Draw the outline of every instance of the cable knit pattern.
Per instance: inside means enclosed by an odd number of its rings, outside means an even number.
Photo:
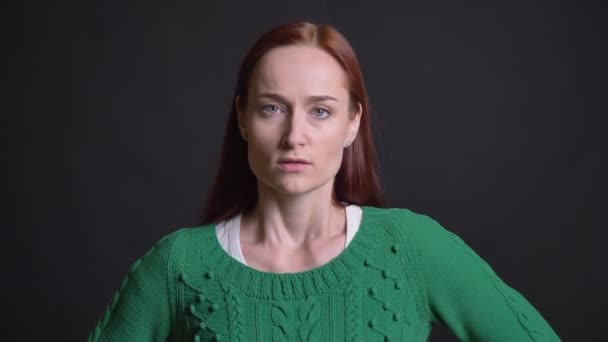
[[[224,291],[226,292],[226,300],[228,308],[229,317],[231,330],[230,331],[230,341],[241,342],[246,342],[245,334],[245,330],[243,320],[243,308],[242,301],[239,295],[234,288],[226,284],[223,284]]]
[[[218,243],[214,225],[189,228],[170,234],[133,265],[99,322],[89,335],[89,341],[280,341],[371,341],[424,341],[428,339],[433,324],[443,323],[462,341],[559,341],[559,338],[543,318],[521,294],[504,283],[485,262],[459,238],[428,217],[402,209],[385,209],[364,206],[360,228],[344,251],[326,264],[304,272],[279,274],[258,271],[231,258]]]
[[[272,331],[272,341],[277,342],[289,341],[291,333],[290,316],[288,309],[288,304],[284,302],[277,302],[273,304],[271,315],[272,321],[274,324]]]
[[[299,328],[299,332],[300,340],[307,342],[318,341],[320,340],[319,331],[317,324],[320,316],[320,311],[321,309],[316,298],[314,297],[309,297],[308,299],[301,303],[298,310],[301,323]]]
[[[346,336],[345,340],[348,342],[354,342],[359,340],[360,306],[360,292],[355,285],[354,281],[346,287],[345,292],[345,299],[346,303],[345,308],[345,314]]]

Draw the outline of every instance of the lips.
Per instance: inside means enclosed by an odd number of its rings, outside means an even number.
[[[278,161],[279,164],[310,164],[310,162],[305,159],[301,158],[283,158]]]
[[[301,158],[283,158],[278,161],[278,167],[281,171],[286,172],[300,172],[306,170],[311,164],[309,161]]]

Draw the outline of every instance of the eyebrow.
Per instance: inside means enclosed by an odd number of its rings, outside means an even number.
[[[319,95],[315,96],[309,96],[306,98],[306,102],[309,103],[328,101],[334,101],[339,102],[337,98],[327,95]],[[259,97],[266,97],[271,98],[284,103],[288,103],[289,101],[284,97],[278,94],[274,93],[261,93],[256,96]]]

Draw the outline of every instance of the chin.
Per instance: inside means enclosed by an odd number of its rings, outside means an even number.
[[[273,188],[279,193],[285,195],[298,195],[303,194],[309,192],[315,188],[311,186],[307,186],[304,184],[296,184],[290,183],[292,184],[273,184]]]
[[[304,179],[278,179],[271,182],[265,184],[275,191],[283,195],[299,195],[308,193],[321,188],[332,181],[318,181],[314,182],[310,180]]]

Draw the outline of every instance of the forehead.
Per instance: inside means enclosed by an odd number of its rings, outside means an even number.
[[[255,68],[250,81],[250,91],[257,92],[265,92],[269,91],[295,95],[301,94],[316,95],[326,95],[330,93],[337,95],[347,94],[347,85],[346,76],[342,68],[333,57],[321,49],[313,46],[301,45],[290,46],[274,48],[267,52],[259,61]]]

